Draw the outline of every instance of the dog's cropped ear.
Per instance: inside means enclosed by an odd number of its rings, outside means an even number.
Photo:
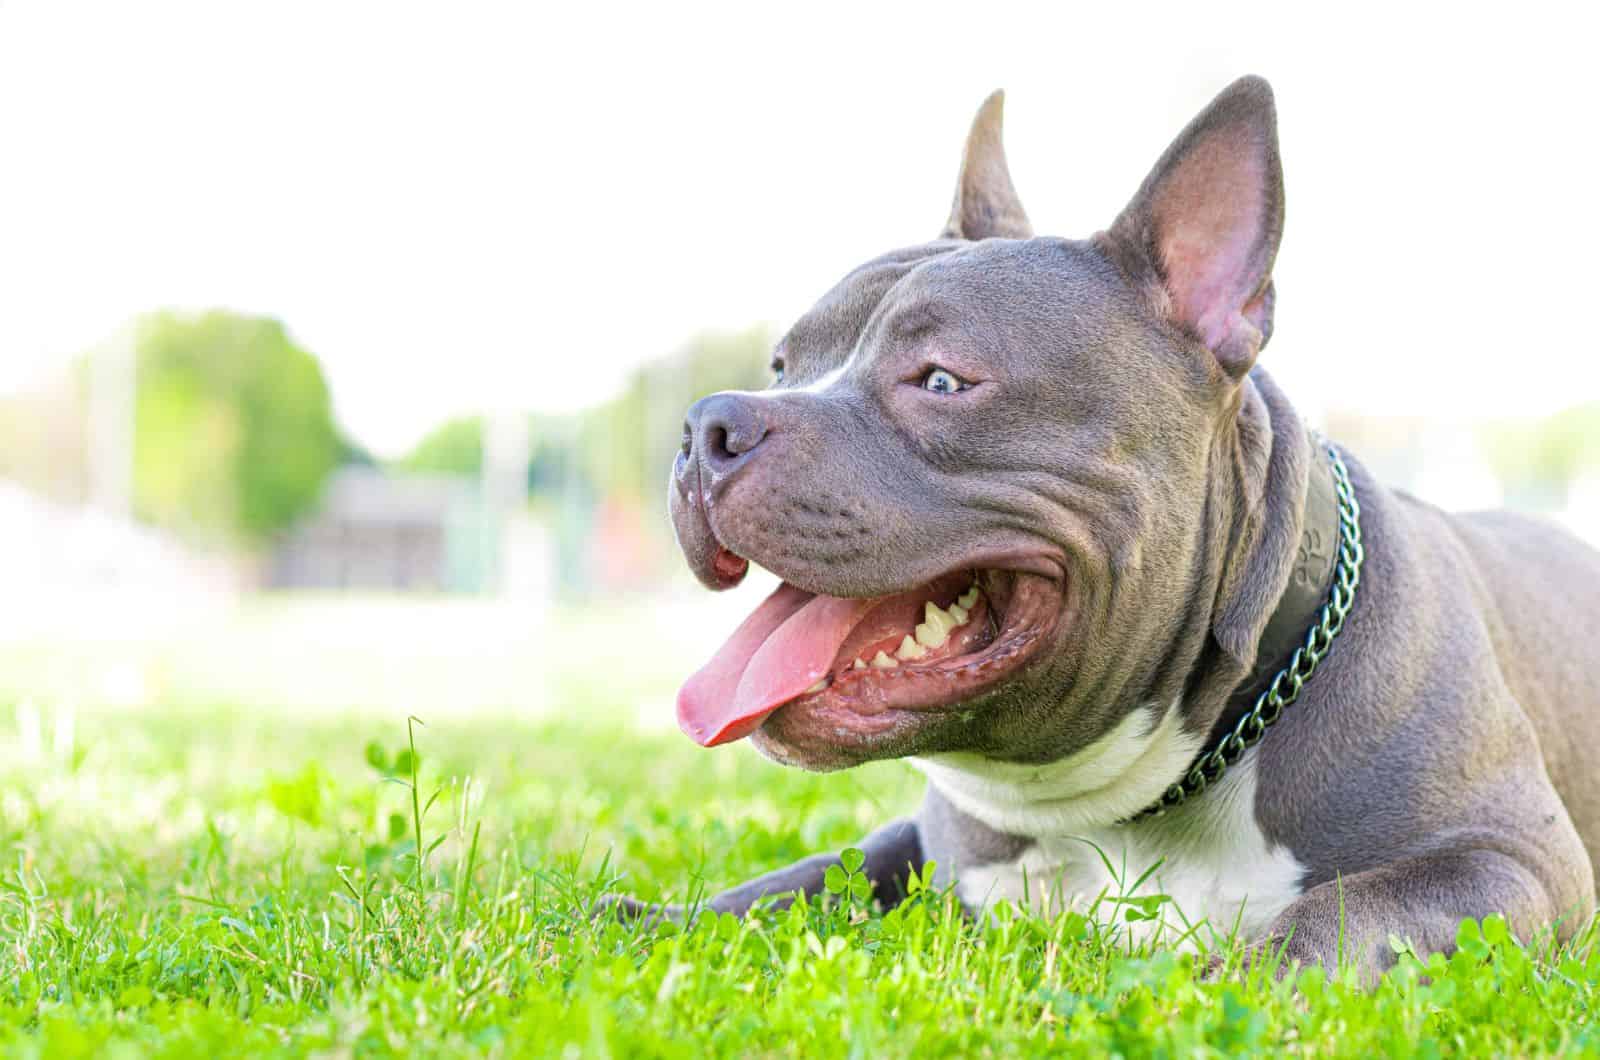
[[[987,98],[977,113],[968,136],[950,216],[940,238],[976,240],[992,237],[1031,238],[1033,231],[1011,180],[1002,141],[1004,91],[997,91]]]
[[[1139,282],[1151,284],[1157,303],[1173,321],[1205,343],[1232,378],[1243,378],[1271,335],[1274,297],[1272,270],[1283,227],[1284,199],[1273,96],[1267,81],[1249,75],[1228,86],[1172,143],[1110,230],[1112,246]]]

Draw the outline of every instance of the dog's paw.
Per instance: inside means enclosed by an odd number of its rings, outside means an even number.
[[[1305,963],[1305,956],[1297,952],[1291,942],[1287,944],[1284,937],[1268,937],[1249,944],[1236,951],[1227,949],[1210,952],[1198,977],[1205,982],[1219,982],[1229,978],[1246,978],[1257,968],[1270,969],[1275,978],[1281,980],[1290,976],[1298,966]]]
[[[614,919],[629,923],[637,923],[648,928],[667,922],[683,925],[688,918],[686,909],[682,905],[670,904],[666,905],[644,902],[630,896],[618,894],[605,894],[597,900],[591,915],[596,920]]]

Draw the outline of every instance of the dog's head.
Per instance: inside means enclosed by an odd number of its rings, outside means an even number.
[[[668,493],[679,543],[700,581],[718,590],[737,584],[752,560],[785,580],[679,694],[679,721],[687,733],[706,746],[750,735],[772,758],[812,768],[836,768],[875,758],[958,750],[1045,761],[1086,745],[1170,682],[1174,651],[1192,660],[1215,623],[1226,578],[1209,556],[1225,548],[1215,464],[1237,426],[1246,377],[1272,329],[1272,268],[1281,230],[1283,199],[1272,96],[1265,81],[1247,77],[1229,87],[1179,135],[1111,228],[1084,241],[1034,237],[1002,155],[1000,94],[983,104],[969,136],[950,219],[938,241],[887,253],[854,269],[796,323],[775,349],[768,391],[716,393],[690,408]]]

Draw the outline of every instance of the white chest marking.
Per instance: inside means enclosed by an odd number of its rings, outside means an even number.
[[[1182,730],[1180,711],[1174,706],[1153,723],[1152,712],[1137,711],[1095,743],[1064,760],[1040,767],[994,762],[975,755],[941,755],[915,761],[944,796],[965,813],[996,830],[1036,841],[1013,861],[958,869],[957,894],[971,909],[1001,900],[1019,901],[1048,916],[1073,907],[1124,926],[1133,939],[1197,940],[1189,928],[1204,922],[1212,933],[1225,937],[1237,926],[1242,937],[1258,936],[1301,892],[1302,866],[1286,848],[1269,843],[1253,815],[1257,784],[1254,755],[1246,755],[1216,787],[1158,819],[1118,824],[1151,803],[1200,751],[1201,738]],[[1119,899],[1167,895],[1158,919],[1126,922]]]

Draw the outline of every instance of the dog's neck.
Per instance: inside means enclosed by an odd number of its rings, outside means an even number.
[[[1299,541],[1287,581],[1260,635],[1251,669],[1230,698],[1211,730],[1208,747],[1221,738],[1253,707],[1255,701],[1306,638],[1329,594],[1337,555],[1339,536],[1338,496],[1328,455],[1323,446],[1312,442]]]
[[[1303,635],[1315,607],[1308,607],[1310,593],[1296,576],[1307,532],[1309,500],[1312,530],[1321,518],[1321,494],[1308,490],[1313,477],[1326,477],[1327,468],[1297,412],[1267,374],[1258,368],[1242,385],[1237,417],[1219,437],[1213,456],[1213,472],[1208,517],[1216,542],[1217,565],[1206,583],[1214,587],[1209,624],[1211,645],[1194,663],[1183,695],[1192,725],[1207,734],[1234,715],[1233,698],[1252,685],[1258,668],[1272,673],[1281,663],[1278,649],[1291,638]],[[1307,568],[1306,578],[1317,585],[1323,582],[1319,572]]]

